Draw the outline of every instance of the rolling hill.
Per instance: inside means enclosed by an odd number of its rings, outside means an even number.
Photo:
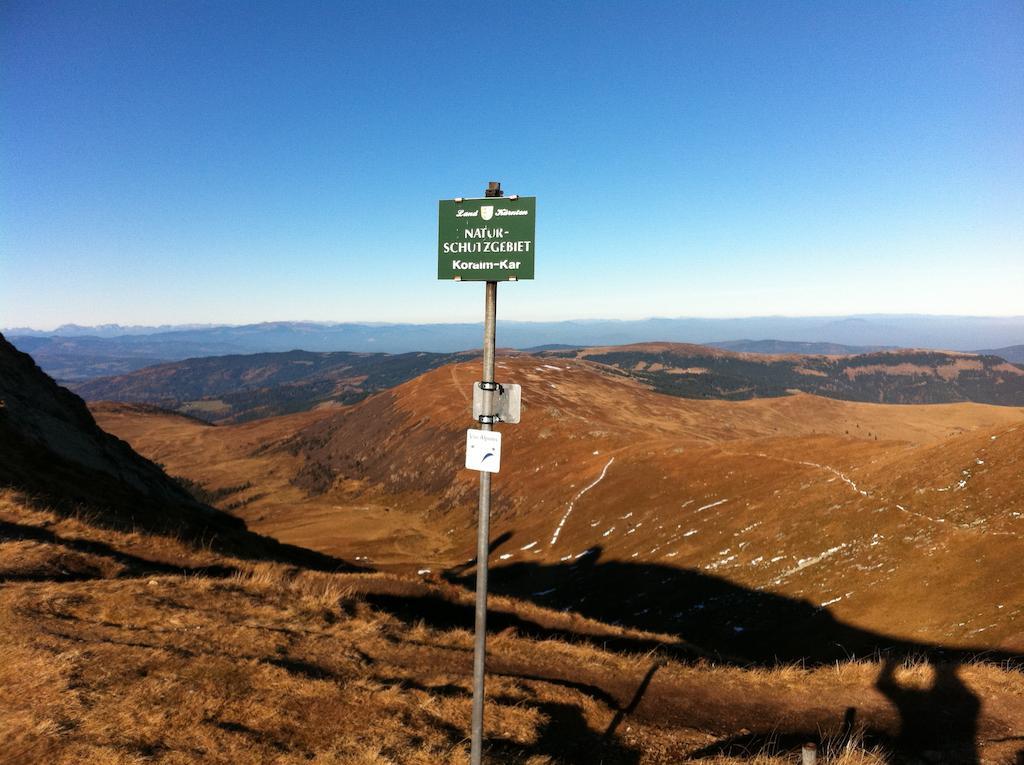
[[[966,401],[1012,405],[1024,405],[1024,370],[995,357],[925,351],[890,351],[846,356],[740,353],[710,347],[659,343],[632,346],[538,349],[536,354],[554,359],[585,358],[610,374],[626,375],[662,393],[691,398],[740,399],[787,395],[799,391],[847,400],[898,403],[942,403]],[[71,388],[90,401],[106,400],[149,404],[215,422],[237,422],[331,406],[355,403],[371,393],[389,388],[448,362],[473,357],[471,353],[449,355],[417,353],[395,355],[296,352],[209,357],[148,367],[128,374],[71,384]]]
[[[525,596],[493,595],[490,602],[486,756],[489,763],[661,765],[705,757],[719,763],[787,763],[811,740],[837,765],[872,765],[920,758],[1011,763],[1019,748],[1024,709],[1017,655],[1002,623],[1019,617],[1017,599],[991,571],[994,558],[1017,555],[1012,518],[999,511],[1019,504],[1019,410],[979,406],[883,407],[802,396],[753,402],[689,401],[666,397],[577,359],[557,365],[524,357],[500,361],[502,375],[525,382],[533,419],[509,437],[512,469],[498,476],[495,589]],[[0,339],[0,763],[307,763],[467,763],[472,617],[471,509],[460,496],[476,482],[456,466],[465,409],[451,404],[476,376],[475,364],[448,365],[349,407],[220,426],[141,405],[97,405],[96,418],[259,525],[316,541],[319,548],[358,550],[392,572],[356,572],[343,561],[258,537],[221,512],[190,499],[163,471],[99,428],[83,404]],[[761,539],[754,528],[733,529],[724,507],[764,516],[763,523],[801,535],[814,506],[791,501],[807,492],[822,502],[832,491],[841,508],[806,541],[818,545],[839,534],[854,540],[830,556],[784,562],[777,583],[750,587],[732,562],[694,565],[697,548],[630,555],[630,542],[679,544],[651,512],[689,512],[700,529],[683,540],[726,534],[746,556],[763,543],[796,553],[800,539]],[[935,642],[927,603],[875,633],[861,599],[892,600],[885,566],[862,573],[850,563],[896,562],[938,583],[967,547],[975,556],[966,590],[1002,600],[992,629],[951,630],[949,641]],[[856,545],[866,508],[921,489],[919,481],[954,474],[958,483],[939,487],[869,525],[886,533]],[[879,593],[859,591],[834,604],[817,605],[826,557],[854,587],[879,581]],[[885,655],[831,663],[835,644]],[[735,495],[696,506],[676,500],[722,490],[728,484]],[[859,426],[897,442],[839,436],[839,428]],[[737,476],[739,452],[756,448],[764,455]],[[690,624],[656,611],[689,602]],[[560,537],[527,545],[519,541],[554,527]],[[617,531],[592,522],[594,513],[614,514]],[[801,450],[813,450],[818,468],[800,462]],[[932,513],[927,540],[915,522]],[[947,617],[962,616],[953,597]]]
[[[801,599],[870,631],[901,639],[968,645],[980,637],[990,648],[1024,650],[1013,621],[1024,614],[1024,602],[1014,570],[1024,524],[1024,409],[968,404],[909,406],[846,402],[804,394],[746,401],[705,401],[665,396],[586,358],[562,359],[509,356],[500,359],[500,379],[524,385],[524,424],[503,428],[508,462],[496,482],[494,580],[507,593],[639,628],[673,632],[688,640],[714,629],[714,643],[739,649],[780,631],[747,608],[726,619],[692,583],[673,596],[636,580],[653,567],[671,582],[686,573],[727,580],[748,590]],[[290,542],[397,571],[457,574],[472,554],[476,476],[460,468],[471,386],[478,375],[477,363],[461,363],[437,369],[343,410],[313,412],[215,428],[178,416],[103,404],[93,407],[100,421],[154,459],[214,491],[250,484],[223,499],[257,529]],[[586,570],[620,572],[596,588],[553,584]]]
[[[45,375],[27,354],[21,353],[0,336],[0,489],[11,504],[45,508],[61,518],[86,519],[92,526],[202,543],[208,548],[238,557],[277,560],[311,566],[341,566],[341,562],[252,533],[242,520],[198,500],[181,481],[166,475],[161,466],[139,455],[126,443],[100,428],[83,401]],[[58,543],[41,546],[45,552],[37,558],[41,571],[64,570],[72,558],[86,567],[72,569],[73,578],[83,577],[88,570],[102,570],[103,546],[66,545],[81,554],[67,556]],[[24,532],[15,523],[3,527],[4,534],[18,538]]]
[[[48,333],[27,329],[4,331],[10,341],[21,350],[31,353],[43,369],[62,382],[126,373],[147,365],[204,356],[282,352],[298,349],[315,352],[412,352],[453,353],[479,346],[482,329],[478,323],[418,324],[379,324],[292,322],[285,321],[233,326],[122,327],[112,326],[91,327],[65,326]],[[767,343],[823,344],[865,348],[894,347],[973,351],[978,348],[1000,348],[1020,343],[1024,333],[1024,317],[993,317],[869,315],[842,317],[756,317],[729,319],[657,318],[631,321],[585,320],[554,322],[499,321],[498,330],[501,345],[523,349],[552,344],[586,347],[639,343],[655,338],[676,343],[730,343],[741,337]]]
[[[125,375],[95,379],[69,386],[88,400],[112,400],[153,405],[189,414],[210,421],[241,421],[311,409],[317,406],[353,403],[376,391],[393,386],[452,360],[455,356],[429,353],[385,354],[290,351],[292,352],[206,357],[153,366]]]
[[[183,488],[165,475],[157,466],[135,453],[128,445],[100,429],[82,400],[59,386],[41,372],[28,355],[20,352],[0,337],[0,485],[43,496],[53,495],[66,504],[86,506],[99,503],[108,509],[103,518],[122,525],[210,534],[244,527],[240,521],[196,502]]]
[[[980,351],[979,354],[986,354],[998,356],[1004,358],[1009,361],[1018,364],[1024,364],[1024,344],[1021,344],[1002,348]]]
[[[844,356],[804,355],[772,355],[730,352],[706,347],[663,343],[547,352],[553,358],[584,358],[623,372],[661,392],[693,398],[745,399],[785,395],[796,390],[845,400],[905,404],[947,403],[959,401],[1024,406],[1024,369],[995,356],[916,350],[895,350]]]
[[[710,346],[739,353],[755,353],[775,355],[853,355],[895,349],[882,346],[857,346],[826,342],[806,342],[784,341],[767,339],[763,340],[743,340],[707,343]]]

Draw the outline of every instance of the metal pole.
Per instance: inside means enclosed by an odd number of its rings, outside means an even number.
[[[489,544],[489,523],[491,472],[480,472],[478,523],[474,666],[471,746],[471,765],[481,765],[483,736],[484,704],[484,684],[486,637],[487,590]],[[485,287],[485,310],[483,356],[483,382],[494,382],[494,371],[497,282],[487,281]],[[493,413],[493,391],[484,389],[483,394],[484,412]],[[493,427],[489,422],[480,423],[481,430],[490,431]]]

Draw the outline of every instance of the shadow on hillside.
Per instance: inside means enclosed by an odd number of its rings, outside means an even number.
[[[722,663],[767,667],[796,663],[813,666],[858,658],[910,658],[955,663],[978,659],[1024,667],[1024,655],[979,648],[953,648],[929,643],[903,640],[840,622],[826,609],[806,601],[748,588],[703,572],[655,564],[604,560],[599,545],[572,562],[554,564],[521,563],[491,568],[489,576],[489,592],[520,598],[554,610],[570,611],[609,624],[671,635]],[[475,571],[446,571],[445,578],[470,590],[475,587]],[[694,649],[684,648],[682,658],[694,655]],[[672,656],[673,647],[664,645],[665,652]]]
[[[488,631],[497,632],[511,628],[528,638],[590,641],[610,650],[636,652],[658,648],[661,654],[686,663],[703,654],[733,666],[767,668],[796,663],[812,667],[857,658],[883,659],[875,688],[889,700],[895,714],[873,720],[878,726],[856,726],[858,734],[867,745],[881,744],[898,761],[938,752],[945,762],[977,763],[976,738],[981,701],[959,676],[959,665],[969,661],[997,662],[1018,669],[1024,666],[1024,656],[980,648],[966,649],[902,640],[840,622],[824,609],[805,601],[749,589],[701,572],[651,564],[602,561],[599,547],[571,563],[556,564],[522,563],[494,568],[490,574],[491,592],[520,598],[557,610],[571,611],[602,622],[671,635],[682,642],[669,644],[621,637],[611,639],[572,633],[493,607],[489,612]],[[692,756],[754,756],[769,750],[798,751],[801,744],[829,735],[833,745],[852,735],[857,709],[838,709],[824,716],[833,721],[828,732],[816,725],[805,727],[799,719],[773,719],[764,731],[748,723],[742,736],[726,738]],[[423,621],[438,629],[473,628],[473,608],[432,597],[377,596],[370,596],[369,602],[411,623]],[[631,704],[621,706],[607,690],[582,686],[577,689],[618,711],[606,735],[612,737],[624,717],[636,709],[651,682],[653,671],[642,681]],[[904,661],[923,663],[932,678],[912,687],[898,682],[896,668]],[[475,574],[466,565],[446,573],[446,578],[471,590],[475,585]],[[569,737],[580,734],[571,724],[561,733]]]
[[[0,539],[10,541],[30,541],[46,545],[51,545],[72,552],[106,559],[124,566],[127,575],[136,576],[167,574],[180,574],[221,578],[229,576],[237,572],[234,567],[219,565],[188,567],[150,560],[117,549],[103,542],[74,538],[61,537],[49,529],[36,526],[0,521]],[[102,577],[102,572],[92,569],[89,564],[77,565],[72,561],[64,560],[64,569],[58,573],[25,571],[13,572],[0,572],[0,581],[73,581]]]
[[[111,462],[106,468],[124,471],[118,475],[88,465],[90,455],[84,455],[82,464],[62,457],[21,432],[0,415],[0,489],[15,490],[27,506],[81,520],[95,527],[131,533],[137,531],[176,538],[186,543],[240,559],[273,561],[320,570],[353,572],[369,570],[332,556],[291,545],[249,531],[242,520],[197,500],[156,465],[133,452],[129,446],[99,429],[81,402],[62,388],[58,394],[76,400],[82,420],[76,426],[99,443],[96,453],[110,457]]]
[[[128,533],[141,531],[158,536],[166,536],[190,545],[241,560],[273,562],[327,572],[366,572],[370,569],[321,552],[286,543],[248,530],[244,522],[218,510],[193,502],[188,507],[190,514],[181,519],[181,505],[170,506],[151,500],[139,499],[136,508],[144,508],[143,512],[130,515],[109,512],[109,507],[87,502],[70,500],[57,494],[38,491],[23,495],[28,506],[43,508],[65,517],[76,518],[92,526]],[[112,559],[125,565],[135,575],[154,573],[192,573],[210,576],[224,576],[217,570],[235,570],[227,566],[187,567],[143,559],[96,540],[62,538],[39,526],[0,521],[0,540],[30,539]],[[94,578],[89,576],[71,578]]]
[[[544,721],[537,732],[535,741],[525,745],[504,735],[487,737],[485,744],[486,762],[520,763],[539,755],[550,757],[556,763],[602,763],[606,765],[639,765],[641,751],[616,739],[611,730],[603,735],[591,729],[579,707],[573,704],[535,699],[529,700],[499,695],[488,698],[488,704],[502,705],[519,709],[527,708],[539,712]],[[453,684],[429,685],[406,678],[391,678],[376,676],[374,680],[388,686],[420,691],[433,696],[468,699],[472,695],[466,690]],[[453,743],[465,741],[465,732],[436,717],[432,722],[433,727],[445,731]],[[550,683],[548,678],[534,678],[515,676],[521,679],[540,679]]]

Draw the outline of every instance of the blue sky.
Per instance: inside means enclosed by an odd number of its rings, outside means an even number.
[[[415,3],[14,2],[0,6],[0,326],[118,323],[245,322],[268,320],[464,321],[480,319],[483,287],[436,282],[436,200],[479,195],[488,180],[500,180],[508,192],[538,196],[537,280],[501,287],[498,312],[505,319],[921,313],[1004,315],[1024,313],[1024,9],[1019,2]]]

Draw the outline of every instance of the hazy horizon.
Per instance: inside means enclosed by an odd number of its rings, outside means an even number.
[[[1005,314],[894,313],[808,314],[794,314],[775,313],[720,316],[679,315],[675,316],[659,315],[649,315],[632,318],[602,316],[561,319],[523,319],[503,316],[498,319],[503,323],[534,324],[593,322],[704,321],[713,322],[770,320],[779,319],[836,321],[879,318],[901,319],[996,320],[1024,320],[1024,314]],[[460,321],[400,321],[284,319],[266,319],[250,322],[211,322],[189,321],[171,324],[131,324],[120,322],[111,322],[88,324],[81,322],[70,322],[42,327],[25,325],[0,327],[0,331],[6,332],[22,330],[44,333],[54,333],[63,328],[94,329],[118,328],[128,330],[156,329],[161,330],[215,328],[233,328],[251,326],[284,324],[297,325],[309,324],[330,326],[348,324],[366,326],[425,326],[451,324],[481,324],[483,319]]]

